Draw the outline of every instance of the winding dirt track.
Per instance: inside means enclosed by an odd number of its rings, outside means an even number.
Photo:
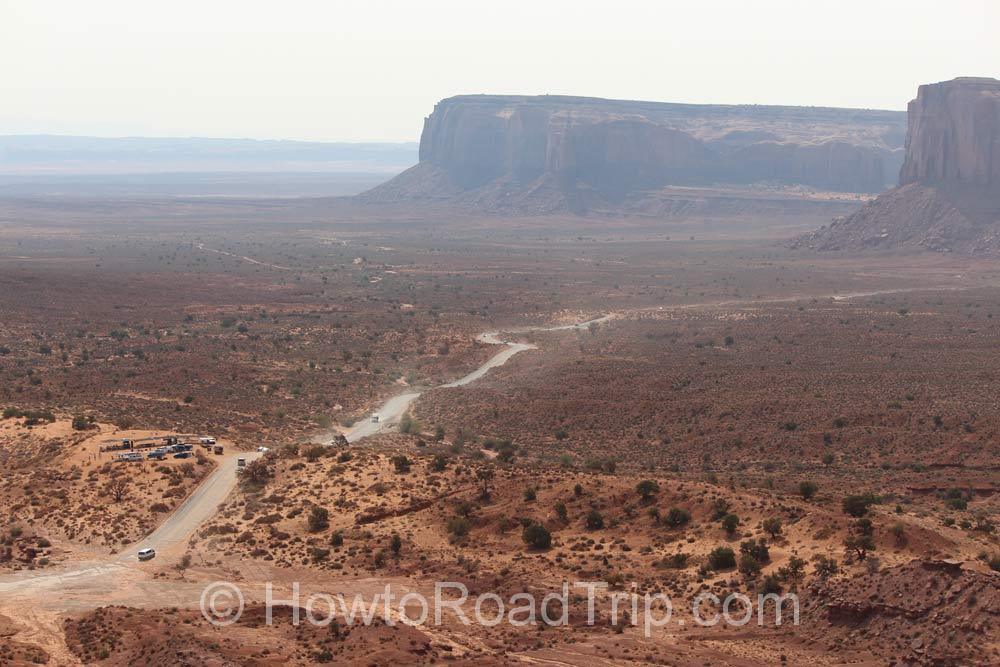
[[[188,585],[152,580],[152,573],[161,568],[152,562],[140,564],[135,555],[138,549],[147,546],[157,548],[158,560],[181,555],[187,540],[203,522],[212,516],[236,486],[235,459],[240,456],[252,459],[257,454],[230,454],[220,460],[220,465],[159,528],[146,538],[118,554],[82,561],[41,572],[20,572],[0,577],[0,595],[5,607],[17,606],[18,602],[58,611],[91,608],[115,602],[145,606],[196,605],[200,588],[193,584]],[[505,347],[465,377],[439,386],[443,388],[462,387],[475,382],[519,353],[537,347],[527,343],[504,341],[502,335],[538,332],[577,331],[630,314],[719,307],[748,306],[818,298],[841,301],[853,298],[914,291],[935,291],[961,289],[953,286],[940,287],[907,288],[858,293],[813,296],[803,295],[760,300],[719,302],[630,310],[573,324],[486,332],[476,338],[481,342]],[[345,434],[349,442],[356,442],[397,424],[421,391],[411,390],[388,399],[379,409],[380,420],[376,423],[367,417]]]

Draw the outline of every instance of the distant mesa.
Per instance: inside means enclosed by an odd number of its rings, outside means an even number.
[[[920,87],[916,99],[909,103],[905,158],[900,172],[900,186],[882,195],[856,213],[793,241],[791,246],[821,250],[917,249],[985,256],[1000,256],[1000,80],[966,77]]]
[[[878,193],[895,184],[903,156],[904,112],[831,108],[678,104],[560,96],[513,96],[467,95],[442,100],[425,120],[417,165],[360,197],[361,201],[374,203],[427,201],[465,204],[483,211],[535,214],[640,209],[651,193],[668,186],[722,186],[766,183],[852,193]]]

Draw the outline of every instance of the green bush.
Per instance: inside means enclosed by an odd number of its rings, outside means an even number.
[[[689,512],[682,508],[672,507],[668,512],[664,521],[666,525],[672,528],[680,527],[689,523],[691,516]]]
[[[643,500],[647,500],[660,491],[657,481],[647,479],[640,482],[636,485],[636,490]]]
[[[522,531],[522,539],[529,547],[537,549],[548,549],[551,545],[551,534],[544,526],[538,523],[533,523],[524,527]]]
[[[721,523],[722,528],[726,531],[727,534],[734,535],[740,523],[740,520],[738,516],[734,514],[727,514],[722,518]]]
[[[736,566],[736,561],[735,552],[729,547],[725,546],[721,546],[714,549],[708,556],[708,564],[711,569],[718,570],[732,568]]]
[[[447,529],[449,533],[455,536],[460,537],[467,535],[470,531],[471,525],[470,521],[464,517],[452,517],[447,524]]]
[[[857,494],[847,496],[843,499],[842,506],[844,513],[857,518],[863,517],[868,513],[870,506],[877,503],[877,498],[871,493]]]
[[[324,530],[329,527],[329,512],[325,508],[317,506],[313,506],[308,517],[308,527],[311,532],[318,532]]]
[[[771,517],[763,520],[762,525],[763,530],[773,538],[779,536],[782,532],[782,522],[780,518],[776,517]]]

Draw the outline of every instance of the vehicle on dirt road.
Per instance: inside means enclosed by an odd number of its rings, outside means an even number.
[[[145,548],[140,550],[139,550],[137,555],[139,560],[144,561],[150,560],[154,558],[156,554],[154,548]]]

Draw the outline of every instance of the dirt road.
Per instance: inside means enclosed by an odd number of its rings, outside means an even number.
[[[212,516],[236,486],[236,462],[238,458],[255,459],[259,453],[232,453],[217,459],[219,465],[192,494],[152,534],[116,554],[36,572],[24,571],[0,577],[0,596],[6,598],[14,596],[35,596],[58,591],[60,598],[72,599],[73,593],[107,593],[131,577],[128,570],[135,568],[146,577],[144,572],[162,564],[163,560],[177,560],[183,552],[185,542],[203,522]],[[157,562],[139,563],[136,552],[143,547],[154,547],[157,552]]]
[[[504,341],[501,337],[503,333],[515,334],[522,333],[563,331],[568,330],[583,330],[592,325],[596,325],[612,319],[613,315],[607,315],[578,323],[548,327],[532,327],[501,331],[486,332],[477,336],[477,340],[482,343],[506,346],[503,350],[495,354],[480,366],[466,375],[454,381],[440,385],[439,388],[452,388],[464,386],[476,381],[483,377],[492,369],[503,365],[518,353],[537,348],[533,344]],[[368,415],[345,434],[349,442],[354,442],[370,436],[397,424],[409,407],[423,392],[414,390],[390,398],[372,415]],[[378,422],[373,421],[374,415],[378,415]]]

